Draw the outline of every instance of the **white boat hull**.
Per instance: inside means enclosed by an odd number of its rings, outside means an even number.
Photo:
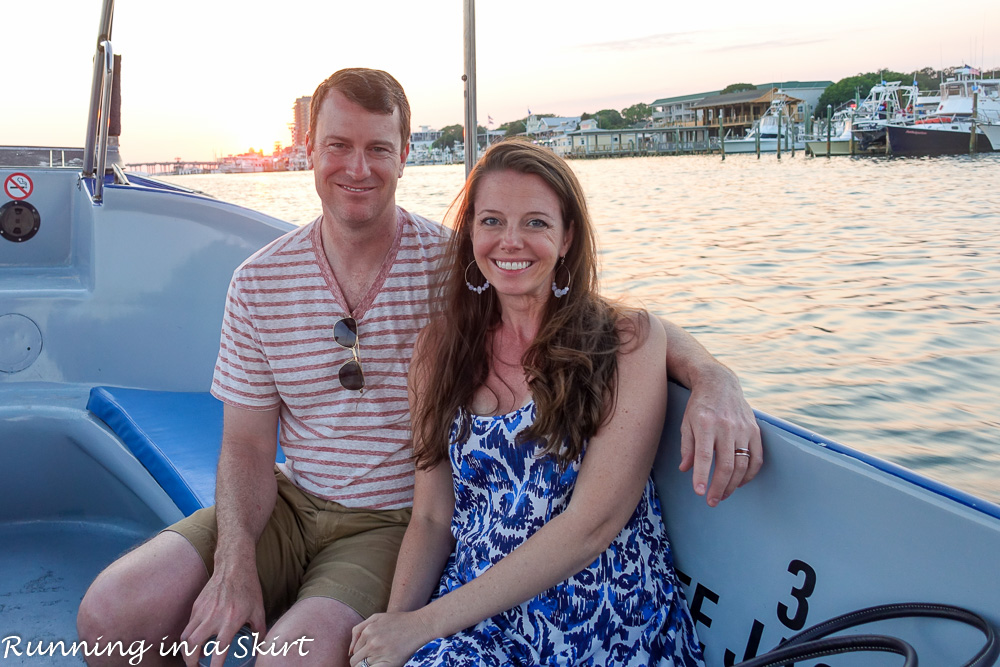
[[[994,151],[1000,151],[1000,124],[984,124],[979,126],[979,130],[986,135]]]
[[[667,425],[654,471],[678,568],[689,578],[686,592],[709,665],[729,665],[771,649],[798,630],[843,613],[878,604],[905,602],[937,602],[963,606],[986,616],[995,626],[1000,623],[1000,578],[997,563],[1000,552],[1000,508],[947,488],[891,464],[860,454],[766,415],[759,415],[767,461],[758,478],[713,509],[691,491],[690,475],[679,473],[679,427],[685,391],[672,385]],[[916,647],[922,665],[956,665],[972,656],[984,638],[973,629],[951,622],[922,619],[884,622],[863,630],[899,636]],[[865,654],[854,661],[846,656],[835,665],[899,665],[899,657]]]
[[[852,155],[852,143],[850,140],[838,139],[831,139],[828,148],[828,143],[824,140],[806,141],[806,150],[814,156],[839,155]],[[855,143],[853,149],[855,154],[861,153]]]

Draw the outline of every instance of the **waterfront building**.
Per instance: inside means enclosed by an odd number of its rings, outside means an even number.
[[[656,128],[665,127],[683,126],[687,123],[692,123],[697,120],[697,116],[692,107],[702,101],[707,97],[719,95],[720,91],[712,91],[704,93],[692,94],[658,99],[650,104],[653,110],[652,117],[652,126]]]
[[[552,138],[558,135],[562,135],[577,130],[581,121],[581,116],[571,117],[540,117],[534,114],[530,114],[525,124],[526,129],[525,133],[535,139],[543,140]]]
[[[265,156],[260,152],[251,152],[253,151],[238,155],[230,155],[218,158],[218,171],[221,173],[255,173],[276,171],[274,156]]]
[[[722,111],[725,130],[735,136],[742,136],[767,109],[773,96],[779,89],[793,106],[791,110],[795,118],[800,122],[816,108],[819,98],[832,81],[787,81],[756,85],[754,90],[723,95],[718,90],[659,99],[650,104],[653,109],[653,128],[674,130],[674,141],[686,145],[711,145],[718,140],[718,112]]]
[[[433,144],[444,135],[444,131],[432,129],[428,126],[421,126],[419,131],[411,131],[410,142],[410,148],[407,160],[407,165],[446,164],[452,164],[455,160],[454,151],[447,148],[434,148]]]
[[[433,130],[428,126],[420,126],[420,130],[415,132],[411,132],[410,143],[412,149],[418,146],[429,149],[434,142],[443,136],[443,131],[437,130]]]
[[[292,132],[293,142],[293,147],[305,147],[307,140],[307,136],[310,119],[310,110],[311,96],[306,96],[296,99],[293,108],[293,115],[294,121],[290,128]]]
[[[763,91],[756,89],[708,97],[691,106],[691,110],[697,115],[697,127],[703,128],[707,136],[718,138],[720,124],[723,129],[724,135],[739,138],[744,137],[748,131],[769,109],[772,101],[777,99],[784,100],[791,122],[800,123],[804,121],[805,108],[804,100],[792,96],[779,88],[771,88]]]

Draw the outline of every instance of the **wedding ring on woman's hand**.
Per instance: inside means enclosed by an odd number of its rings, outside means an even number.
[[[367,657],[365,657],[360,664],[359,667],[370,667],[370,665]]]
[[[751,454],[749,449],[745,448],[738,448],[734,451],[736,456],[744,456],[750,458]]]

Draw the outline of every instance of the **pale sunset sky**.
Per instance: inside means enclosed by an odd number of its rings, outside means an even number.
[[[736,82],[836,80],[882,67],[905,72],[928,66],[1000,67],[1000,1],[972,0],[950,5],[926,0],[876,0],[851,4],[797,0],[680,2],[645,0],[616,3],[522,0],[479,0],[476,7],[477,35],[478,114],[482,126],[520,119],[530,111],[570,116],[678,95],[716,90]],[[112,44],[123,57],[121,150],[126,162],[206,160],[255,148],[270,154],[276,141],[288,146],[294,99],[312,94],[317,84],[337,69],[356,65],[384,69],[401,81],[411,101],[413,130],[463,122],[462,0],[387,0],[348,3],[308,0],[269,2],[206,0],[117,0]],[[0,99],[0,145],[82,146],[101,2],[97,0],[6,2],[4,27],[5,83]]]

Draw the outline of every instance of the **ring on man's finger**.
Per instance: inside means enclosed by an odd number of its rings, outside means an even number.
[[[359,667],[370,667],[370,665],[367,657],[365,657],[361,662]]]
[[[735,448],[735,456],[743,456],[748,458],[752,457],[751,456],[750,450],[746,448]]]

